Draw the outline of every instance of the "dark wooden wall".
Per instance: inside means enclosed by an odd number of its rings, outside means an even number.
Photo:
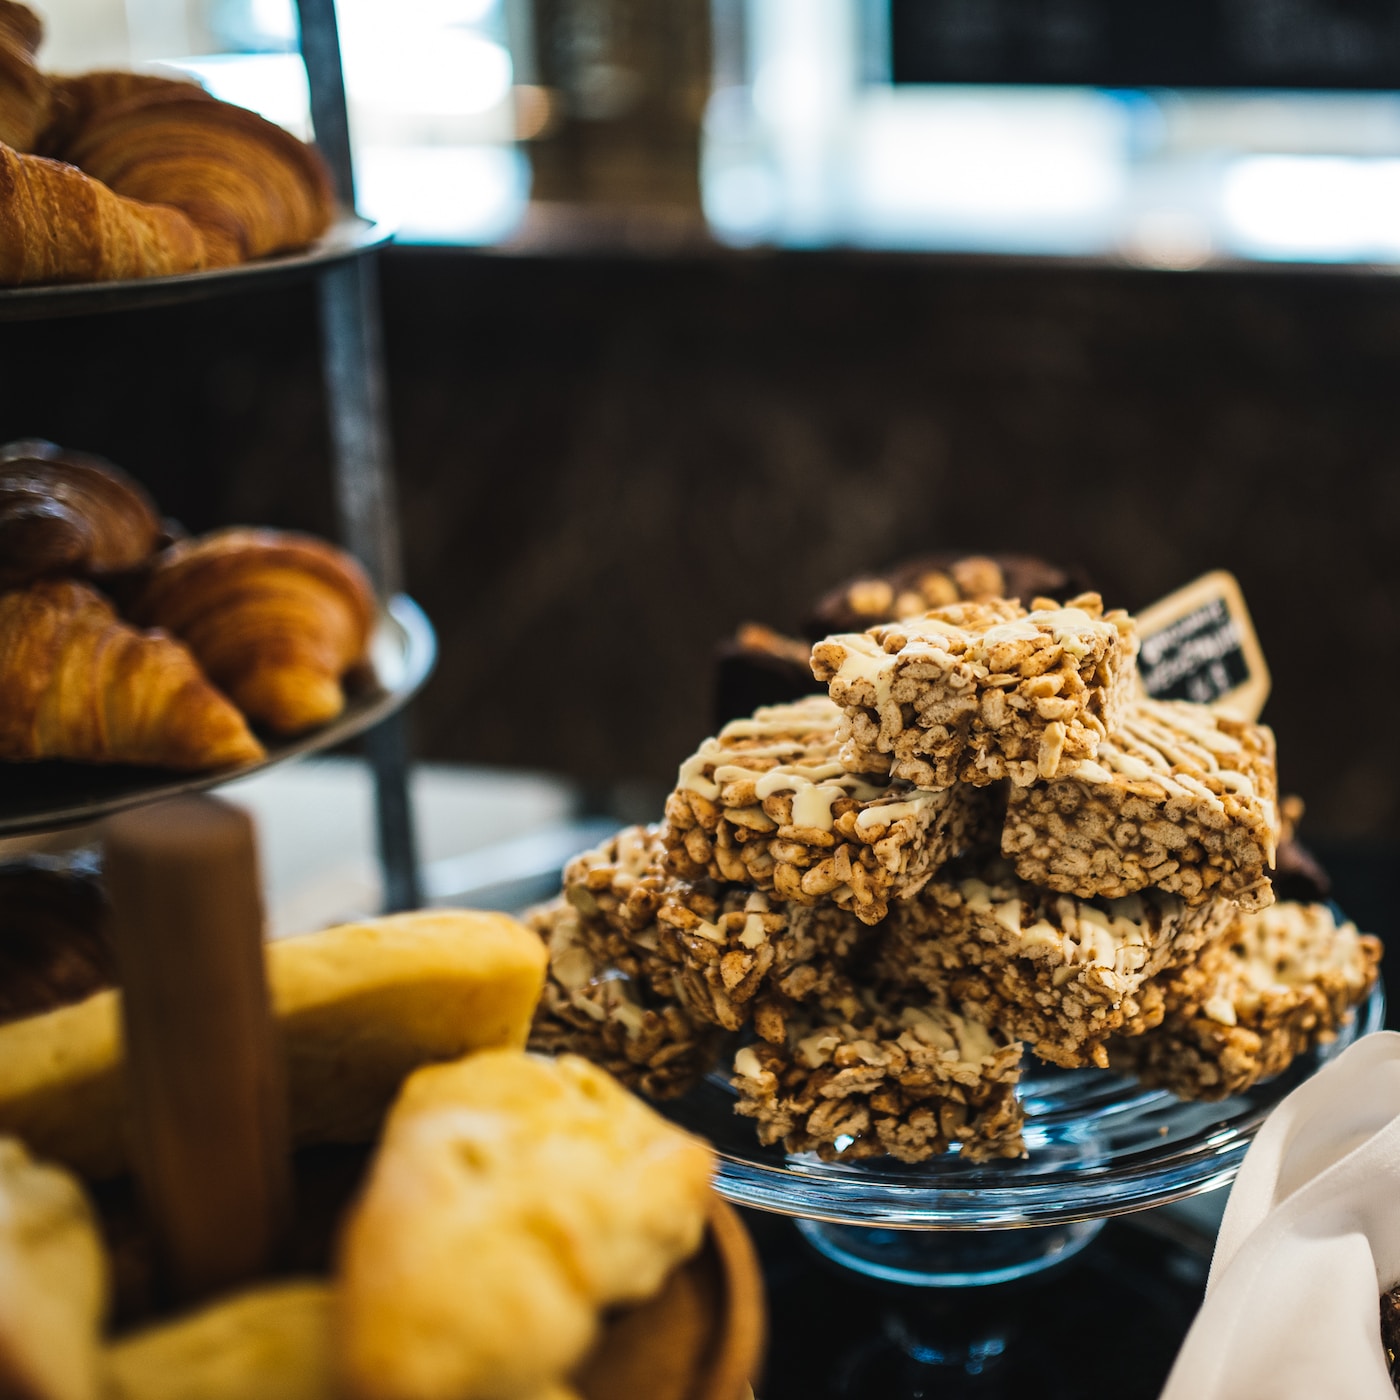
[[[709,724],[712,644],[746,617],[792,626],[815,594],[850,571],[929,547],[1030,550],[1085,564],[1111,601],[1138,606],[1212,566],[1231,567],[1244,582],[1276,680],[1268,715],[1279,733],[1285,784],[1308,797],[1315,831],[1400,835],[1400,750],[1384,741],[1400,678],[1400,285],[1385,276],[1270,270],[1172,275],[1108,268],[833,253],[701,255],[679,260],[519,256],[405,248],[384,258],[383,288],[410,583],[441,632],[442,667],[416,712],[420,750],[429,757],[559,768],[589,780],[662,783]],[[206,305],[4,328],[3,436],[37,433],[107,454],[139,474],[194,529],[230,520],[331,528],[311,291],[304,285]]]

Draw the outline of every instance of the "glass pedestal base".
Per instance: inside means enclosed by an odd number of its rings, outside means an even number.
[[[1258,1128],[1281,1099],[1360,1036],[1382,1028],[1385,999],[1379,982],[1331,1042],[1298,1057],[1285,1073],[1220,1103],[1188,1102],[1100,1069],[1058,1070],[1031,1062],[1020,1085],[1026,1154],[1022,1159],[973,1162],[952,1151],[916,1164],[885,1158],[827,1161],[812,1153],[791,1154],[758,1143],[751,1123],[734,1115],[735,1095],[723,1074],[716,1074],[682,1098],[662,1106],[670,1118],[713,1143],[717,1153],[716,1191],[734,1204],[819,1223],[802,1226],[810,1242],[829,1258],[869,1276],[902,1283],[965,1287],[1021,1277],[1072,1256],[1092,1238],[1092,1222],[1192,1197],[1231,1183]]]
[[[1072,1222],[1048,1227],[967,1232],[902,1230],[847,1226],[802,1219],[795,1223],[810,1246],[835,1263],[880,1281],[918,1287],[957,1288],[994,1285],[1025,1278],[1073,1258],[1092,1241],[1102,1228],[1103,1219]]]
[[[880,1280],[816,1252],[793,1220],[751,1212],[744,1215],[763,1262],[771,1318],[769,1360],[755,1391],[764,1400],[1013,1400],[1111,1396],[1116,1400],[1156,1400],[1204,1291],[1210,1259],[1210,1235],[1172,1213],[1151,1212],[1105,1223],[1089,1247],[1038,1274],[987,1287],[912,1287]]]

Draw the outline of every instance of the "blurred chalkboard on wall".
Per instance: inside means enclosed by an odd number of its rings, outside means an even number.
[[[1084,85],[1100,87],[1400,89],[1400,4],[1395,0],[1163,0],[1143,5],[1126,0],[890,0],[891,75],[896,83],[980,83]]]

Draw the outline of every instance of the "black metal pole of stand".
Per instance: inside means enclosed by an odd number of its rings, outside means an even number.
[[[343,542],[364,562],[381,596],[389,596],[402,588],[402,568],[393,477],[375,260],[372,254],[341,261],[319,275],[322,355],[334,473],[335,498]],[[408,784],[408,749],[405,716],[400,712],[365,735],[365,752],[374,777],[380,862],[384,879],[384,905],[389,911],[418,907],[422,899]],[[307,70],[315,137],[331,168],[341,203],[352,210],[355,196],[347,111],[334,0],[299,0],[302,52]]]

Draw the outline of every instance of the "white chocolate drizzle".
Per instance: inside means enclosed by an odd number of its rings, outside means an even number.
[[[791,825],[829,831],[834,826],[833,805],[846,797],[866,806],[855,818],[861,832],[877,830],[947,801],[945,794],[895,788],[899,795],[891,801],[891,786],[845,770],[836,757],[840,709],[826,696],[815,696],[789,705],[760,708],[752,718],[732,721],[681,765],[677,786],[712,801],[731,783],[752,781],[758,803],[783,792],[792,794]]]
[[[1037,950],[1050,954],[1065,968],[1092,966],[1119,975],[1134,975],[1148,960],[1149,929],[1146,904],[1142,896],[1135,894],[1102,902],[1102,907],[1065,896],[1053,896],[1054,918],[1042,914],[1032,919],[1014,884],[992,885],[976,877],[959,881],[959,891],[969,910],[989,915],[1020,940],[1027,953]],[[1158,895],[1156,902],[1165,921],[1180,909],[1180,901],[1173,895]]]
[[[1201,802],[1219,812],[1225,811],[1224,795],[1262,805],[1270,828],[1274,825],[1272,801],[1263,794],[1248,768],[1252,766],[1245,744],[1221,727],[1220,718],[1210,707],[1180,702],[1140,699],[1126,715],[1117,734],[1101,743],[1097,760],[1077,763],[1070,776],[1087,783],[1112,783],[1116,777],[1153,785],[1166,797],[1183,797]]]
[[[859,701],[884,716],[895,714],[894,689],[907,667],[927,668],[948,691],[966,690],[986,683],[994,689],[1016,681],[1027,658],[1035,657],[1035,680],[1044,671],[1046,646],[1056,649],[1077,667],[1088,657],[1120,647],[1126,639],[1130,656],[1137,651],[1135,624],[1121,611],[1103,615],[1086,596],[1085,605],[1038,609],[1029,613],[1007,600],[957,604],[893,623],[880,624],[863,633],[842,634],[818,643],[813,654],[813,672],[827,677],[833,693],[849,703],[849,685],[863,682],[874,694]],[[1052,776],[1059,758],[1053,743],[1041,753],[1042,776]],[[1059,690],[1057,683],[1050,692],[1037,692],[1038,700]],[[1093,725],[1093,718],[1086,714],[1083,722]]]
[[[1239,1011],[1251,1009],[1264,994],[1287,994],[1327,974],[1340,977],[1348,988],[1359,993],[1368,977],[1368,962],[1362,953],[1361,938],[1353,923],[1337,924],[1326,905],[1280,902],[1255,913],[1240,913],[1225,938],[1238,950],[1216,979],[1210,995],[1201,999],[1201,1010],[1207,1018],[1223,1025],[1237,1025]]]

